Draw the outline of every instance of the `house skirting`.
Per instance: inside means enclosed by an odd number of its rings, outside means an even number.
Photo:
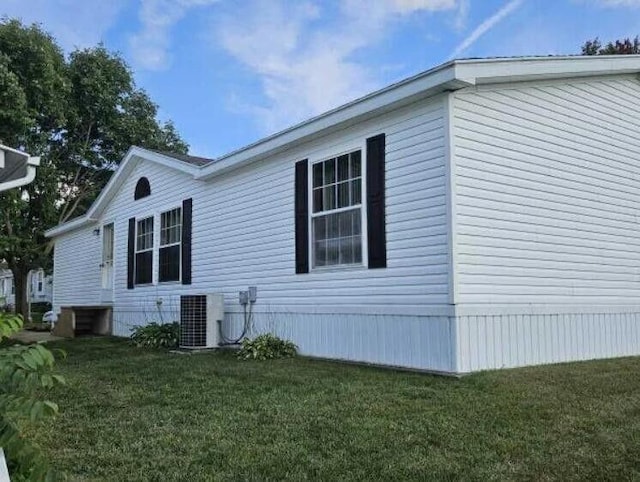
[[[473,314],[435,315],[428,316],[286,312],[254,312],[248,336],[269,332],[297,343],[301,354],[308,356],[453,374],[462,374],[484,370],[594,359],[640,355],[640,311],[577,313],[502,313],[482,314],[480,310],[474,310]],[[120,311],[116,309],[113,314],[113,334],[119,336],[130,336],[132,327],[154,321],[168,322],[179,319],[177,314],[164,314],[162,321],[154,311]],[[234,338],[241,334],[244,322],[243,313],[227,313],[223,324],[224,336]]]

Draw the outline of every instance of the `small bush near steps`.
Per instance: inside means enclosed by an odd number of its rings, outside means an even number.
[[[267,333],[256,337],[252,339],[246,339],[242,342],[242,346],[237,355],[239,359],[250,360],[263,360],[294,357],[297,353],[297,347],[293,342],[282,339],[272,334]]]
[[[153,322],[145,326],[138,326],[132,329],[131,339],[133,344],[138,347],[155,348],[175,348],[179,345],[180,326],[177,322],[162,324]]]

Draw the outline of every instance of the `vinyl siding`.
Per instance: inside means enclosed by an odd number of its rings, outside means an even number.
[[[456,272],[458,304],[518,304],[571,305],[581,305],[586,313],[595,305],[638,305],[640,293],[640,227],[638,220],[640,205],[640,140],[635,134],[640,126],[640,84],[636,78],[620,76],[604,78],[490,87],[465,90],[455,94],[453,125],[456,218]]]
[[[93,233],[94,226],[76,230],[55,239],[53,281],[53,309],[58,313],[61,306],[88,306],[100,304],[101,274],[100,270],[101,256],[101,238]]]
[[[340,134],[316,140],[295,150],[259,162],[204,183],[194,181],[188,176],[149,162],[140,163],[110,204],[103,219],[116,221],[116,303],[120,309],[134,308],[141,298],[153,299],[195,292],[220,292],[225,294],[231,311],[237,310],[237,292],[251,285],[258,286],[259,293],[258,310],[297,311],[359,312],[363,309],[380,313],[421,315],[423,307],[446,303],[448,294],[444,151],[443,138],[443,103],[439,101],[404,109],[346,130]],[[362,268],[295,274],[294,227],[294,162],[323,153],[339,152],[345,146],[364,145],[365,138],[381,132],[388,134],[386,145],[388,268],[371,270]],[[181,203],[187,197],[193,197],[193,285],[185,286],[174,283],[126,290],[126,225],[128,217],[140,217]],[[138,178],[143,175],[149,178],[152,191],[151,197],[132,202],[132,193]],[[153,267],[157,272],[157,255]]]

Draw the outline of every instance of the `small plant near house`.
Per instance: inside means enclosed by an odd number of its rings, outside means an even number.
[[[264,360],[294,357],[297,353],[297,347],[293,342],[282,339],[270,333],[266,333],[258,336],[252,339],[247,339],[243,340],[241,348],[238,353],[238,358],[246,360]]]
[[[134,345],[138,347],[155,348],[175,348],[179,345],[180,330],[180,326],[177,322],[161,324],[154,322],[144,326],[138,326],[132,329],[131,339]]]
[[[40,344],[26,345],[11,343],[9,336],[19,331],[23,325],[22,317],[0,313],[0,447],[4,448],[12,480],[54,480],[56,476],[38,450],[25,439],[23,431],[28,422],[32,423],[58,413],[58,406],[54,403],[42,398],[45,391],[65,382],[63,377],[52,373],[54,362],[54,355]]]

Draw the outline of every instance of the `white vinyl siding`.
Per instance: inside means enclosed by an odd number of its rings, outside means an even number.
[[[369,312],[422,315],[425,307],[446,305],[448,296],[446,215],[444,175],[443,102],[439,99],[396,111],[259,162],[204,183],[193,181],[189,176],[151,162],[142,162],[128,178],[105,212],[105,219],[116,219],[116,234],[124,238],[116,242],[115,276],[116,302],[114,317],[121,311],[123,321],[142,310],[149,322],[158,317],[157,299],[163,298],[162,309],[170,312],[162,317],[177,317],[179,293],[225,293],[229,311],[238,311],[237,293],[251,285],[258,286],[257,311],[279,312]],[[345,145],[363,144],[366,138],[382,132],[386,132],[386,184],[388,268],[371,270],[365,268],[295,275],[294,210],[294,165],[297,160],[343,151]],[[192,261],[193,285],[159,284],[126,290],[126,224],[128,218],[171,209],[189,197],[193,198]],[[152,187],[151,196],[132,203],[130,199],[137,180],[142,175],[148,177]],[[159,262],[154,252],[154,267]]]
[[[101,278],[100,265],[101,261],[102,243],[101,237],[94,233],[95,226],[89,226],[63,235],[56,239],[54,252],[53,291],[53,300],[54,308],[58,313],[61,306],[88,306],[100,304]]]
[[[460,303],[588,305],[609,304],[625,305],[640,304],[640,182],[640,138],[636,135],[640,127],[640,82],[631,76],[473,89],[454,95],[456,220],[456,274]]]

